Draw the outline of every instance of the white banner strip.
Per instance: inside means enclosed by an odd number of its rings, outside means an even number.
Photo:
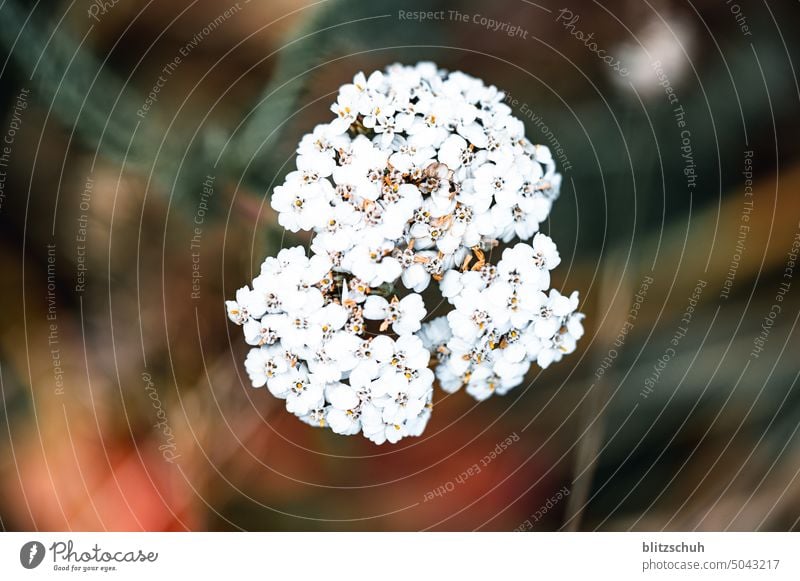
[[[383,581],[425,579],[441,573],[443,579],[473,580],[502,579],[731,579],[800,580],[800,535],[789,533],[302,533],[4,533],[0,535],[0,579],[25,579],[82,578],[118,580],[164,579],[194,574],[203,579],[242,579],[255,573],[259,578],[325,581],[372,579]]]

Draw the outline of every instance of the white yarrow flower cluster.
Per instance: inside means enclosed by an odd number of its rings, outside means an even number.
[[[266,386],[273,395],[286,401],[286,409],[312,425],[327,426],[339,434],[361,434],[378,444],[422,433],[431,413],[434,372],[445,392],[462,388],[479,400],[519,385],[533,361],[543,368],[573,351],[583,331],[576,292],[568,297],[550,289],[550,271],[561,261],[553,241],[538,231],[559,193],[561,178],[548,149],[526,140],[523,126],[503,101],[505,94],[464,73],[439,71],[431,62],[412,67],[395,65],[366,77],[361,73],[340,89],[331,123],[319,125],[299,143],[296,167],[271,196],[281,226],[291,231],[313,231],[310,256],[300,247],[282,250],[276,258],[267,258],[251,287],[240,289],[227,305],[230,319],[243,326],[246,343],[254,346],[244,363],[254,387]],[[421,294],[434,282],[452,309],[447,315],[426,321],[427,310]],[[486,252],[513,239],[524,241],[505,249],[496,265],[487,260]]]
[[[455,308],[446,316],[447,328],[435,321],[425,324],[441,326],[437,341],[431,344],[440,355],[437,376],[443,389],[451,393],[465,384],[468,393],[480,401],[495,393],[502,394],[521,383],[533,362],[544,368],[576,349],[576,341],[583,335],[582,314],[576,312],[578,305],[577,291],[567,298],[554,289],[544,292],[549,286],[549,273],[560,261],[555,245],[546,235],[537,232],[531,244],[521,243],[504,250],[497,265],[482,265],[479,269],[462,272],[451,270],[446,273],[440,286],[442,293]]]

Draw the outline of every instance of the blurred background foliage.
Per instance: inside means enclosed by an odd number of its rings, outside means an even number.
[[[758,359],[749,356],[777,294],[800,215],[798,149],[798,41],[790,26],[798,19],[797,3],[742,3],[739,14],[721,1],[570,2],[319,1],[161,2],[133,0],[106,3],[6,0],[0,7],[2,135],[14,129],[0,205],[3,312],[0,330],[0,377],[4,410],[0,417],[0,517],[4,529],[510,530],[530,522],[535,529],[797,529],[800,516],[797,365],[798,290],[790,288]],[[588,330],[577,353],[507,395],[477,405],[464,394],[437,395],[432,421],[423,437],[389,448],[308,428],[287,415],[267,393],[250,389],[241,363],[247,347],[225,318],[222,303],[279,246],[309,241],[280,231],[268,202],[271,189],[289,169],[298,138],[331,115],[327,109],[338,87],[358,72],[422,60],[469,73],[506,90],[532,141],[550,145],[543,122],[565,150],[564,187],[547,227],[564,259],[554,276],[558,288],[580,290]],[[641,391],[677,330],[698,280],[707,282],[686,333],[648,398]],[[617,74],[557,19],[563,7],[579,17],[574,25],[629,68],[627,78]],[[474,476],[427,501],[512,434],[520,438]],[[619,335],[645,276],[653,279],[634,325],[620,345]],[[475,14],[519,26],[526,36],[509,36],[472,21]],[[400,18],[400,11],[444,10],[445,19],[422,22]],[[748,234],[737,252],[745,200],[753,199]],[[745,197],[745,152],[752,152],[753,198]],[[158,424],[153,392],[169,420],[170,439]],[[200,264],[199,298],[191,298],[194,259]],[[149,110],[141,111],[161,74],[165,80]],[[572,494],[541,511],[564,485]],[[76,291],[80,264],[86,265],[86,288]],[[721,294],[739,253],[730,295]],[[689,131],[691,161],[682,148],[682,128]],[[687,188],[687,160],[694,164],[695,187]],[[207,176],[213,176],[213,197],[201,196]],[[686,128],[677,126],[675,105],[684,107]],[[85,255],[78,256],[80,230],[86,230]],[[164,68],[180,54],[180,63],[165,76]],[[450,17],[450,9],[468,15],[468,22]],[[657,77],[652,62],[660,61],[666,77]],[[668,102],[665,78],[679,101]],[[165,449],[180,457],[168,463]]]

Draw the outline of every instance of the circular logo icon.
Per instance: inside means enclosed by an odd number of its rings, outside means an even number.
[[[30,541],[23,545],[20,551],[20,561],[23,567],[27,569],[33,569],[40,565],[45,556],[45,548],[43,544],[37,541]]]

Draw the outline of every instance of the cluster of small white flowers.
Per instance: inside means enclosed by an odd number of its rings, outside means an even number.
[[[404,436],[421,434],[429,415],[434,374],[428,365],[430,356],[421,339],[412,334],[419,330],[426,311],[418,294],[389,302],[378,296],[365,297],[369,287],[349,289],[354,280],[342,278],[332,271],[333,264],[327,256],[317,254],[308,258],[302,246],[281,250],[276,258],[266,258],[251,287],[238,289],[235,301],[227,301],[228,316],[243,327],[246,342],[252,346],[244,364],[254,387],[266,386],[273,395],[285,401],[287,410],[312,425],[329,426],[340,435],[362,433],[376,443],[395,442]],[[366,336],[365,319],[368,314],[384,319],[398,336],[395,340],[387,335]]]
[[[468,393],[480,401],[495,393],[502,395],[522,382],[533,360],[543,369],[575,350],[577,340],[583,335],[582,314],[576,312],[578,305],[577,291],[567,298],[553,288],[545,295],[550,281],[549,272],[561,261],[553,241],[542,233],[537,233],[531,245],[524,243],[505,249],[497,265],[483,264],[478,269],[462,272],[451,270],[446,273],[440,285],[441,292],[455,308],[446,315],[446,325],[438,319],[426,324],[425,334],[427,346],[439,354],[439,364],[435,370],[441,386],[446,392],[454,392],[464,384]]]
[[[313,231],[310,259],[301,247],[284,250],[263,263],[260,275],[227,304],[230,319],[244,326],[245,340],[253,346],[245,365],[255,387],[266,386],[277,397],[285,399],[287,409],[312,425],[328,426],[339,434],[362,434],[378,444],[421,433],[430,415],[434,370],[444,390],[454,391],[463,385],[479,400],[519,385],[533,360],[543,367],[573,351],[582,329],[576,292],[568,298],[549,288],[549,271],[560,262],[554,243],[538,230],[559,193],[561,179],[548,149],[525,139],[523,123],[512,115],[501,91],[463,73],[439,71],[431,62],[412,67],[395,65],[366,77],[361,73],[341,89],[332,108],[336,118],[317,127],[299,142],[296,168],[274,192],[271,201],[281,225],[290,231]],[[447,315],[422,324],[427,312],[421,296],[433,279],[454,309]],[[515,238],[534,241],[506,249],[496,266],[486,262],[485,251]],[[394,288],[401,281],[407,292]]]

